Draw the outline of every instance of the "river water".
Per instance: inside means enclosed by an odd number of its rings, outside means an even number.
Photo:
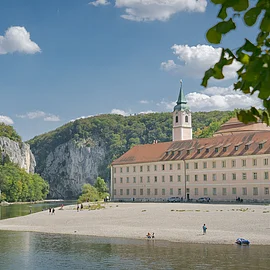
[[[0,270],[45,270],[50,269],[54,270],[105,269],[119,270],[130,269],[128,270],[147,269],[192,269],[201,270],[205,269],[209,270],[216,269],[270,269],[270,246],[249,246],[225,245],[193,244],[173,243],[164,241],[152,240],[136,240],[92,237],[75,235],[63,235],[26,232],[22,232],[0,231]],[[14,206],[5,208],[5,219],[8,211],[15,213],[9,213],[8,216],[15,216],[19,213],[23,215],[29,213],[29,204],[22,207]],[[55,207],[60,203],[39,206],[31,205],[34,213],[38,208],[39,211],[50,206]]]

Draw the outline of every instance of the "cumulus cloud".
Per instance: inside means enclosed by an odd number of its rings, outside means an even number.
[[[204,72],[214,65],[215,63],[219,61],[222,49],[220,48],[215,48],[211,46],[207,45],[187,46],[189,45],[176,45],[176,44],[172,46],[173,53],[180,62],[176,64],[174,60],[170,60],[161,63],[161,68],[166,71],[175,72],[187,76],[201,78],[204,76]],[[231,79],[236,77],[237,75],[236,71],[241,67],[240,63],[234,61],[232,65],[224,67],[223,72],[225,79]]]
[[[139,103],[142,104],[148,104],[151,103],[147,100],[140,100]]]
[[[97,0],[95,1],[89,3],[89,4],[97,7],[98,6],[103,5],[103,6],[111,4],[110,3],[110,2],[106,0]]]
[[[37,44],[30,39],[30,33],[26,31],[25,27],[13,26],[15,27],[11,27],[6,31],[4,36],[0,36],[0,54],[5,54],[17,52],[21,53],[30,54],[34,54],[38,52],[41,52],[41,50]]]
[[[226,88],[222,87],[210,87],[203,90],[199,92],[193,92],[186,95],[186,99],[192,111],[208,111],[219,110],[221,111],[238,109],[246,109],[254,106],[258,108],[262,108],[261,100],[258,99],[257,95],[246,95],[239,91],[234,91],[232,86]],[[177,102],[165,101],[164,100],[156,104],[160,107],[166,110],[172,111]]]
[[[0,115],[0,123],[3,123],[7,125],[11,125],[15,123],[13,121],[10,117],[6,116]]]
[[[116,114],[126,116],[130,115],[130,112],[125,112],[124,110],[116,109],[112,109],[111,114]]]
[[[32,111],[34,112],[29,112],[23,115],[15,115],[19,118],[23,118],[32,120],[35,119],[43,119],[45,121],[55,122],[60,121],[60,120],[59,116],[54,115],[50,113],[46,113],[42,111]]]

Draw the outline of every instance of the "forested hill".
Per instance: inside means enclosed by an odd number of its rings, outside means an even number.
[[[94,142],[98,142],[106,147],[106,168],[114,160],[133,146],[137,144],[145,144],[152,143],[154,139],[163,142],[172,140],[172,113],[154,113],[152,114],[144,114],[128,116],[114,115],[100,115],[84,119],[80,119],[73,122],[70,122],[59,128],[48,133],[37,136],[28,141],[35,156],[37,163],[36,169],[38,173],[42,173],[45,165],[45,161],[49,153],[53,151],[58,146],[71,140],[78,142],[83,140],[85,146],[90,146]],[[219,129],[219,126],[236,114],[228,111],[222,112],[216,110],[211,112],[197,112],[192,114],[193,132],[195,137],[210,137],[215,131]],[[105,164],[103,169],[105,171]]]
[[[14,141],[17,142],[21,143],[22,142],[21,138],[18,134],[14,129],[13,127],[0,122],[0,137],[4,137],[9,138],[9,139]]]

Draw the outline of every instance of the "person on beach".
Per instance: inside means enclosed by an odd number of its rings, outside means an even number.
[[[83,204],[81,202],[81,210],[83,210]]]
[[[152,235],[152,239],[155,238],[155,235],[153,231]]]
[[[205,224],[204,224],[202,228],[203,228],[203,234],[207,234],[206,233],[207,228]]]
[[[55,214],[55,208],[52,209],[52,214]]]
[[[149,231],[148,234],[146,236],[147,238],[151,238],[151,235]]]
[[[49,214],[51,214],[51,208],[49,208]]]
[[[78,204],[77,206],[77,212],[79,212],[79,208],[80,208]]]

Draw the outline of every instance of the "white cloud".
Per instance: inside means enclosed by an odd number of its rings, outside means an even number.
[[[23,53],[30,54],[34,54],[38,52],[41,52],[41,50],[37,44],[30,39],[30,33],[26,31],[25,27],[13,26],[15,27],[11,27],[6,31],[4,36],[0,36],[0,55],[3,54],[18,52]]]
[[[101,5],[105,6],[103,5],[108,5],[111,3],[106,0],[97,0],[89,3],[91,5],[97,6],[96,7]]]
[[[199,111],[208,111],[219,110],[221,111],[238,109],[246,109],[254,106],[258,108],[262,108],[262,103],[255,94],[251,96],[252,95],[246,95],[239,91],[234,91],[232,86],[226,88],[220,87],[211,87],[206,89],[199,92],[193,92],[186,95],[186,99],[190,108],[192,112]],[[156,105],[167,111],[172,111],[177,102],[165,101],[163,100]]]
[[[162,21],[166,21],[171,18],[171,16],[175,14],[183,11],[190,12],[204,12],[206,8],[207,4],[207,0],[147,0],[116,0],[115,6],[118,8],[125,8],[125,14],[120,17],[128,20],[137,21],[152,21],[157,20]]]
[[[204,72],[214,65],[215,63],[219,61],[222,49],[220,48],[215,48],[211,46],[207,45],[187,46],[189,45],[176,45],[176,44],[172,46],[173,54],[176,55],[179,61],[179,64],[176,64],[174,60],[170,60],[161,63],[161,68],[166,71],[179,73],[186,76],[193,77],[201,78],[204,76]],[[233,62],[233,64],[229,66],[224,67],[224,72],[223,73],[225,77],[224,79],[231,79],[236,77],[237,75],[236,71],[241,67],[241,64],[237,62]]]
[[[84,119],[96,116],[94,115],[90,115],[88,116],[82,116],[75,119],[70,120],[70,122],[73,122],[80,119]],[[99,115],[98,113],[97,115]]]
[[[50,113],[46,113],[42,111],[32,111],[34,112],[29,112],[23,115],[15,115],[19,118],[24,118],[32,120],[33,119],[43,119],[44,121],[48,121],[55,122],[60,121],[60,120],[59,116],[54,115]]]
[[[130,113],[128,112],[123,111],[125,110],[116,109],[112,109],[111,114],[116,114],[126,116],[130,115]]]
[[[7,125],[11,125],[15,123],[13,121],[10,117],[6,116],[0,115],[0,123],[3,123]]]
[[[148,104],[151,103],[147,100],[140,100],[139,103],[142,104]]]
[[[137,114],[147,114],[156,113],[156,112],[152,110],[147,110],[149,111],[140,112]]]

